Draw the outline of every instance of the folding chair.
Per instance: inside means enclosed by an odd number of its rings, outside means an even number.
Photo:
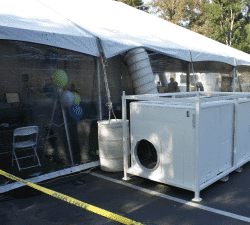
[[[14,160],[16,160],[18,167],[19,171],[22,169],[27,169],[32,167],[41,166],[39,158],[36,151],[37,145],[37,141],[39,128],[36,126],[26,126],[28,127],[23,127],[15,129],[13,133],[13,143],[12,162],[12,167],[13,165]],[[26,167],[21,168],[18,160],[26,158],[30,158],[28,157],[34,157],[34,163],[36,157],[38,161],[38,164],[32,166]],[[16,153],[22,150],[27,150],[27,148],[31,148],[34,150],[34,154],[25,156],[23,157],[17,157],[17,155]]]

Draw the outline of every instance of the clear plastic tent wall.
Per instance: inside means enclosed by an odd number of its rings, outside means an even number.
[[[67,122],[72,150],[74,165],[75,166],[99,160],[96,151],[98,149],[97,130],[97,121],[99,117],[99,105],[96,63],[96,58],[92,56],[63,49],[39,44],[25,42],[5,40],[0,40],[0,125],[0,153],[1,169],[5,170],[10,173],[24,178],[28,178],[33,174],[44,174],[64,169],[72,166],[72,161],[70,155],[66,134],[66,129],[63,117],[60,101],[56,101],[55,114],[51,123],[53,108],[55,101],[55,85],[52,84],[52,74],[59,69],[65,71],[68,76],[68,81],[64,89],[69,91],[78,93],[81,98],[80,106],[83,110],[80,120],[77,121],[75,117],[71,115],[69,108],[65,108]],[[39,126],[38,147],[37,151],[41,162],[41,167],[35,167],[30,169],[18,171],[16,162],[11,166],[13,131],[15,128],[34,125]],[[5,96],[9,93],[16,93],[19,97],[19,101],[12,103]],[[32,164],[33,158],[26,160],[20,161],[22,167]],[[50,133],[48,131],[51,124]]]
[[[169,57],[168,56],[152,52],[150,52],[149,56],[152,68],[159,93],[172,92],[168,87],[168,85],[171,81],[171,77],[178,85],[178,91],[183,92],[187,92],[187,86],[189,83],[189,91],[195,91],[200,89],[200,91],[213,92],[230,92],[234,91],[239,92],[249,92],[250,81],[249,79],[250,75],[246,67],[239,67],[235,77],[235,86],[234,81],[233,67],[230,65],[224,63],[211,61],[200,62],[196,62],[192,64],[181,60]],[[187,78],[189,74],[189,82],[187,85]]]

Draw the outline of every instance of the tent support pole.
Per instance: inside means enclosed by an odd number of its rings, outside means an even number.
[[[197,88],[196,81],[197,83],[196,78],[196,74],[195,76],[194,71],[193,64],[192,55],[191,51],[189,51],[190,53],[190,60],[192,61],[188,62],[189,66],[189,74],[192,69],[192,71],[193,77],[195,89],[197,92]],[[190,76],[189,77],[190,79]],[[189,84],[190,86],[190,83]]]
[[[123,128],[123,153],[124,171],[124,177],[122,179],[126,181],[130,179],[127,173],[128,169],[129,162],[128,161],[128,157],[130,153],[130,149],[128,149],[128,139],[127,134],[128,136],[127,130],[128,132],[127,121],[127,104],[125,93],[125,91],[123,91],[122,100],[122,110]]]
[[[102,113],[101,98],[101,92],[100,77],[100,63],[99,58],[96,58],[97,71],[98,87],[98,94],[99,100],[98,98],[99,106],[99,119],[101,122],[102,118]]]
[[[235,92],[235,82],[236,78],[235,80],[236,76],[236,68],[234,65],[233,70],[233,92]]]
[[[195,170],[195,186],[194,188],[195,196],[192,200],[192,201],[199,202],[203,199],[200,198],[200,187],[199,180],[200,182],[199,171],[200,168],[199,163],[199,129],[200,111],[200,91],[197,92],[196,107],[196,112],[197,113],[193,114],[193,120],[195,124],[194,123],[195,133]]]
[[[186,81],[186,92],[190,92],[190,70],[191,66],[190,68],[190,62],[188,62],[187,66],[188,66],[187,70]]]
[[[235,92],[235,88],[236,84],[235,83],[237,75],[237,60],[235,57],[234,59],[233,74],[233,92]]]

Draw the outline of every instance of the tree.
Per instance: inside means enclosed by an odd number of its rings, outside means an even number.
[[[145,5],[144,6],[144,2],[140,0],[115,0],[121,2],[122,2],[126,4],[141,10],[147,12],[148,12],[149,7]]]
[[[185,27],[188,29],[206,36],[210,36],[212,32],[209,21],[207,18],[207,13],[206,15],[205,7],[206,1],[204,0],[186,0],[186,12],[187,10],[186,17],[187,23]]]
[[[150,5],[155,8],[154,13],[160,14],[159,15],[159,17],[165,20],[170,21],[174,23],[182,26],[182,21],[185,20],[186,20],[186,0],[153,0],[151,4],[150,2]]]
[[[233,33],[238,25],[237,22],[239,22],[241,17],[242,2],[237,0],[213,0],[213,2],[211,3],[207,3],[205,8],[210,21],[212,26],[214,27],[213,30],[213,34],[210,36],[214,39],[224,43],[230,46],[232,45]]]
[[[151,5],[154,9],[154,13],[159,14],[159,17],[196,32],[202,34],[215,40],[243,51],[250,53],[250,5],[249,0],[153,0]]]
[[[211,28],[213,31],[210,37],[213,39],[225,44],[236,48],[243,51],[250,53],[250,48],[249,46],[250,42],[248,34],[250,30],[249,23],[250,22],[249,11],[250,10],[248,0],[214,0],[210,3],[206,2],[205,6],[205,10],[209,20]]]
[[[150,5],[155,9],[154,12],[155,13],[159,14],[159,17],[176,24],[182,26],[199,33],[207,36],[210,35],[209,23],[208,22],[206,18],[206,15],[204,11],[205,0],[153,0],[153,1]]]

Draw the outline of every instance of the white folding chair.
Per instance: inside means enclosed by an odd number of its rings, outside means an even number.
[[[13,143],[12,162],[12,167],[13,165],[14,160],[16,160],[18,167],[19,171],[22,169],[27,169],[32,167],[41,166],[39,158],[36,151],[37,145],[37,141],[39,128],[36,126],[26,126],[28,127],[23,127],[15,129],[13,133]],[[18,160],[26,158],[28,158],[29,157],[34,157],[34,163],[36,157],[38,161],[38,164],[31,166],[27,167],[23,167],[21,168],[19,163]],[[17,157],[16,151],[27,150],[27,148],[31,148],[34,150],[34,154],[21,157]]]

